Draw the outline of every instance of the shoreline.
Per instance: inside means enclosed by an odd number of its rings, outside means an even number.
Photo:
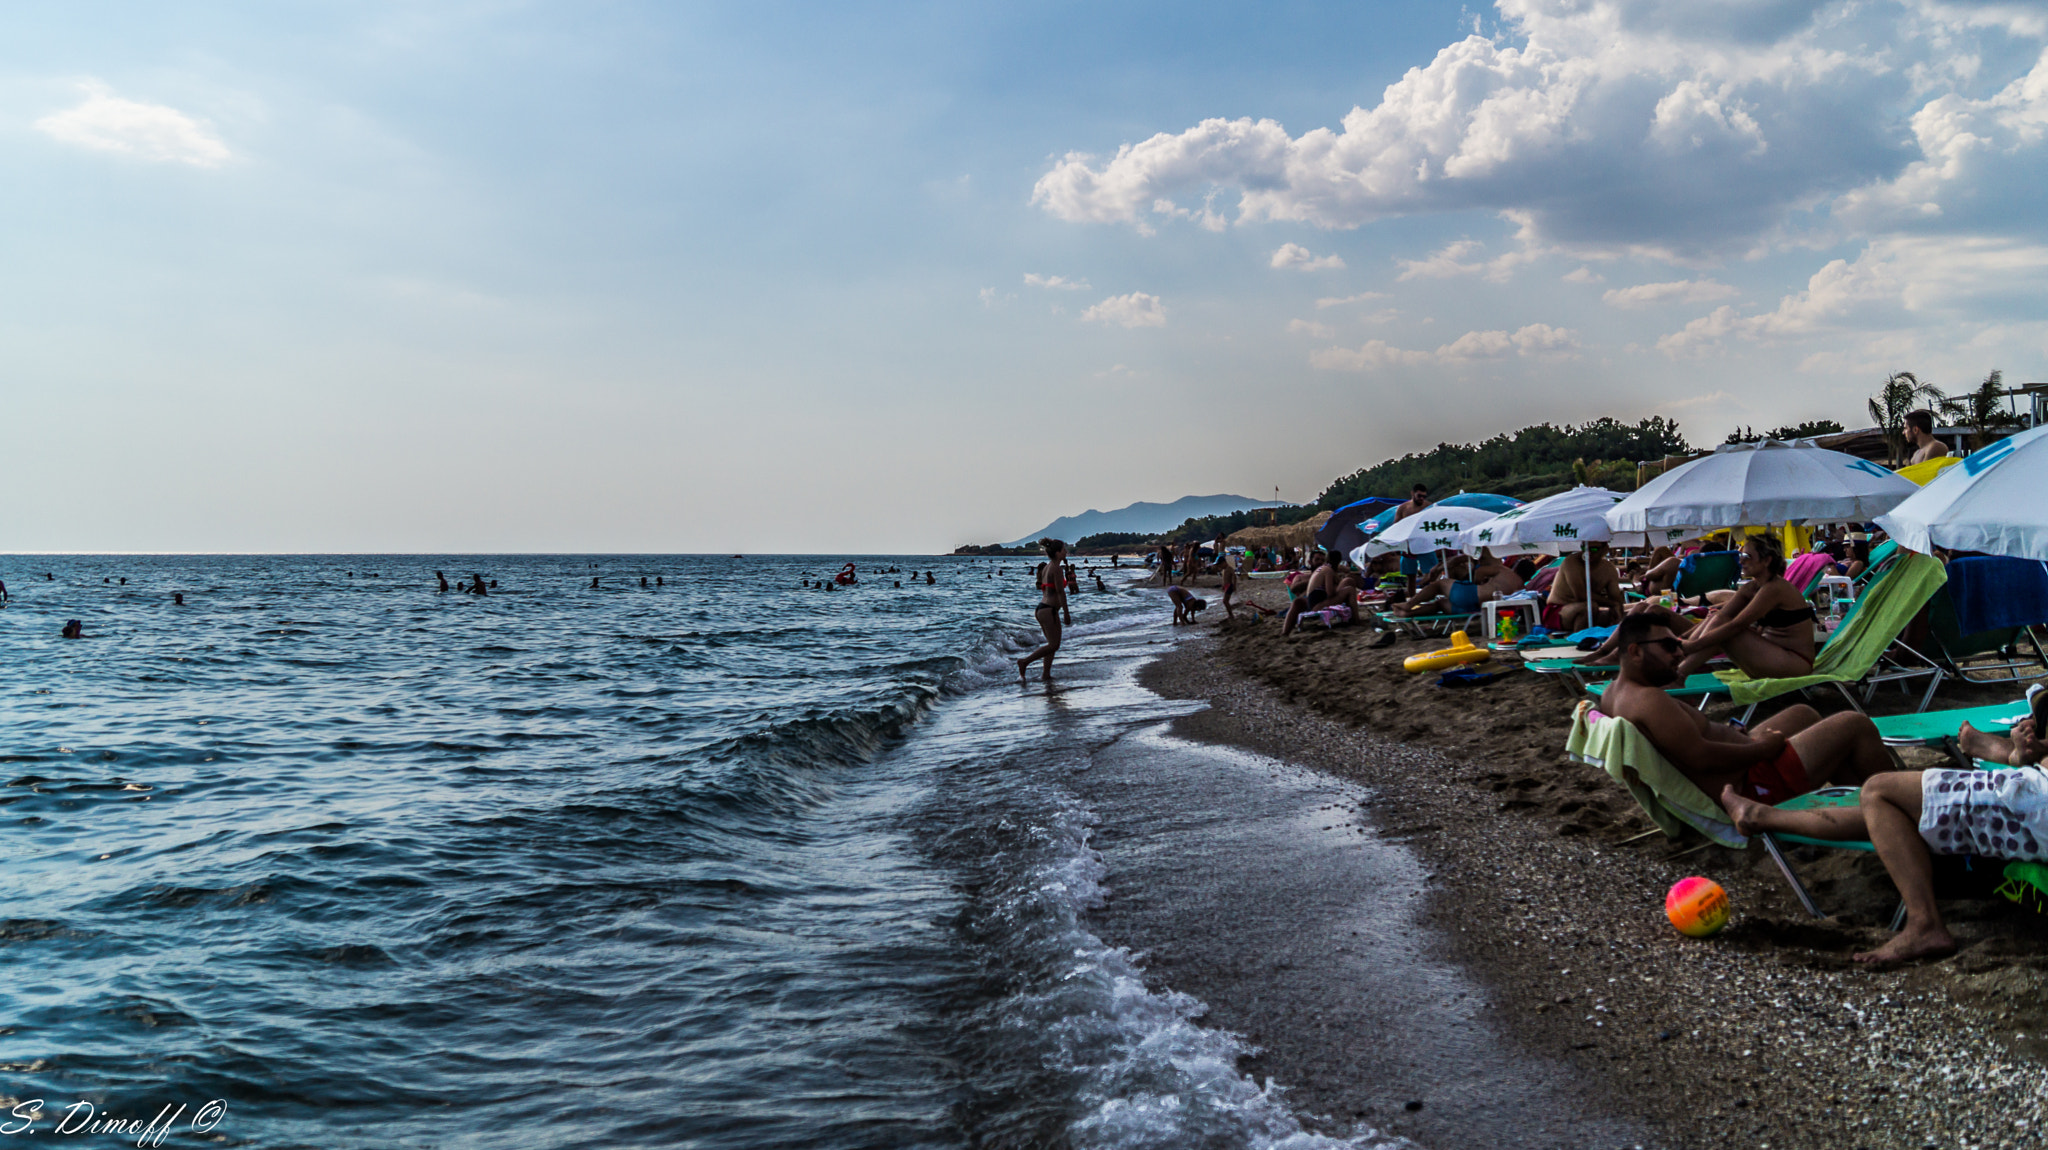
[[[1371,630],[1308,631],[1281,641],[1277,624],[1215,619],[1141,669],[1138,682],[1167,698],[1207,700],[1210,709],[1175,721],[1172,734],[1192,741],[1237,747],[1372,788],[1370,807],[1354,815],[1370,833],[1409,844],[1429,863],[1428,923],[1446,951],[1488,991],[1487,1017],[1525,1054],[1573,1065],[1612,1111],[1641,1118],[1671,1147],[1831,1146],[2032,1145],[2048,1111],[2040,1059],[2048,1047],[2048,923],[1993,899],[1950,903],[1966,947],[1955,959],[1887,974],[1850,967],[1845,954],[1879,939],[1894,896],[1875,858],[1809,849],[1797,865],[1833,919],[1806,918],[1760,849],[1740,853],[1656,835],[1618,783],[1562,754],[1570,708],[1567,693],[1529,673],[1470,691],[1442,690],[1399,671],[1399,658],[1427,647],[1406,641],[1385,652],[1366,649]],[[1704,942],[1677,935],[1661,914],[1664,889],[1687,874],[1707,874],[1728,889],[1736,913],[1728,930]],[[1347,1038],[1338,1033],[1274,1046],[1246,1067],[1283,1083],[1306,1080]],[[1263,1034],[1259,1002],[1213,1002],[1216,1024]]]

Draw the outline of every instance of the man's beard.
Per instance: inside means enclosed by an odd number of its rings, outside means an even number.
[[[1660,688],[1666,687],[1677,681],[1679,677],[1676,664],[1669,664],[1655,667],[1646,665],[1641,668],[1641,678],[1648,685]]]

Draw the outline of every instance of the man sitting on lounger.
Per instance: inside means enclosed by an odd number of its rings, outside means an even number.
[[[1324,552],[1318,551],[1315,556],[1315,565],[1300,593],[1293,599],[1283,620],[1282,636],[1292,634],[1303,611],[1319,609],[1334,597],[1337,591],[1339,570]]]
[[[1674,766],[1708,796],[1729,793],[1773,805],[1828,784],[1855,785],[1897,767],[1870,718],[1847,711],[1823,719],[1811,706],[1795,704],[1748,731],[1733,723],[1714,721],[1668,695],[1663,688],[1679,682],[1683,643],[1673,631],[1669,611],[1649,610],[1630,614],[1619,626],[1620,668],[1618,678],[1607,687],[1598,705],[1602,713],[1629,720]]]
[[[1593,616],[1589,619],[1587,612],[1588,597],[1585,579],[1587,553],[1571,553],[1566,555],[1550,588],[1548,603],[1558,609],[1561,629],[1569,634],[1587,627],[1613,625],[1619,622],[1623,610],[1624,596],[1618,571],[1605,557],[1606,545],[1598,542],[1588,545],[1593,567],[1592,588]]]
[[[1870,841],[1900,893],[1908,915],[1902,930],[1881,948],[1851,956],[1856,961],[1881,969],[1923,958],[1937,958],[1954,952],[1957,946],[1940,916],[1933,891],[1931,853],[2036,861],[2048,860],[2048,772],[2034,766],[1992,771],[1960,770],[1896,771],[1880,774],[1862,784],[1859,806],[1783,811],[1750,800],[1735,791],[1724,792],[1721,801],[1743,833],[1778,832],[1834,841]]]
[[[1490,602],[1523,589],[1524,579],[1512,568],[1507,566],[1494,556],[1490,548],[1483,546],[1471,575],[1473,581],[1478,584],[1478,596],[1481,603]]]

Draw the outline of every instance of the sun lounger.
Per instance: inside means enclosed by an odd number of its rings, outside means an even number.
[[[1958,735],[1964,721],[1987,733],[2004,734],[2017,721],[2029,713],[2028,703],[2023,699],[2006,703],[1877,717],[1873,721],[1886,744],[1897,746],[1913,746],[1934,744]]]
[[[1831,684],[1860,712],[1882,684],[1924,678],[1929,682],[1915,710],[1925,710],[1944,676],[1941,666],[1900,641],[1900,634],[1947,579],[1940,563],[1929,556],[1903,551],[1895,564],[1860,597],[1818,653],[1811,675],[1755,681],[1740,671],[1718,672],[1736,703],[1752,706],[1783,694]],[[1860,700],[1850,687],[1862,688]],[[1920,665],[1905,663],[1908,656]]]
[[[1950,580],[1930,601],[1928,614],[1932,643],[1950,673],[1969,682],[2021,681],[2048,677],[2048,659],[2033,629],[2033,624],[2048,623],[2048,571],[2040,562],[1991,556],[1954,559],[1946,568]]]
[[[1863,840],[1824,840],[1777,832],[1762,832],[1757,837],[1805,910],[1814,918],[1826,918],[1783,851],[1781,842],[1859,852],[1874,852],[1874,844]],[[1776,809],[1792,811],[1832,807],[1855,806],[1861,801],[1858,788],[1842,787],[1825,787],[1777,804]],[[1904,922],[1905,908],[1903,900],[1895,911],[1890,928],[1895,933]]]
[[[1419,638],[1444,637],[1477,617],[1470,613],[1454,613],[1418,616],[1402,616],[1383,612],[1379,617],[1387,623],[1406,631]]]
[[[1734,588],[1740,573],[1741,552],[1701,552],[1689,557],[1682,565],[1681,575],[1672,592],[1679,599],[1696,598],[1708,591]]]
[[[1748,838],[1736,829],[1724,809],[1670,763],[1631,722],[1594,711],[1590,702],[1583,701],[1576,707],[1566,749],[1570,759],[1603,769],[1623,784],[1665,836],[1677,838],[1688,825],[1722,845],[1741,850]]]

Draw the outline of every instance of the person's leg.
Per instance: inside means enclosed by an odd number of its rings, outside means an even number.
[[[1802,703],[1789,706],[1767,719],[1754,725],[1751,729],[1753,733],[1770,732],[1780,734],[1789,739],[1821,721],[1821,716],[1814,707]]]
[[[1059,642],[1060,626],[1056,609],[1049,606],[1042,606],[1034,613],[1046,641],[1028,655],[1016,661],[1021,681],[1026,677],[1026,670],[1032,662],[1043,659],[1049,669],[1052,655],[1057,649]]]
[[[1958,739],[1959,748],[1965,754],[1974,758],[2013,765],[2011,761],[2014,743],[2008,738],[1989,734],[1979,730],[1966,721],[1962,724]]]
[[[1728,637],[1717,651],[1726,654],[1737,667],[1754,679],[1796,678],[1812,673],[1812,662],[1749,631],[1740,631]],[[1681,672],[1689,675],[1696,672],[1715,654],[1715,650],[1702,650],[1687,657],[1681,664]]]
[[[1831,841],[1856,841],[1869,838],[1865,815],[1861,806],[1826,807],[1801,810],[1782,810],[1739,794],[1731,784],[1724,788],[1719,800],[1739,831],[1747,835],[1765,832],[1793,834]]]
[[[1931,852],[1917,830],[1922,807],[1922,772],[1894,771],[1871,778],[1862,788],[1861,806],[1870,839],[1906,905],[1907,921],[1899,933],[1878,949],[1853,955],[1852,960],[1880,969],[1925,957],[1938,957],[1955,952],[1956,944],[1939,915],[1932,884]]]
[[[1048,641],[1043,655],[1042,679],[1046,682],[1051,682],[1054,658],[1062,643],[1063,631],[1056,612],[1048,610],[1043,617],[1042,625]]]
[[[1897,772],[1896,764],[1873,722],[1865,714],[1844,712],[1821,719],[1790,737],[1790,743],[1797,752],[1805,773],[1809,790],[1826,785],[1860,785],[1881,774]]]
[[[1587,616],[1586,606],[1582,601],[1558,605],[1561,629],[1568,634],[1585,628]]]
[[[1234,620],[1234,611],[1232,603],[1232,598],[1235,589],[1234,585],[1225,585],[1222,592],[1222,601],[1226,614],[1226,618]]]

